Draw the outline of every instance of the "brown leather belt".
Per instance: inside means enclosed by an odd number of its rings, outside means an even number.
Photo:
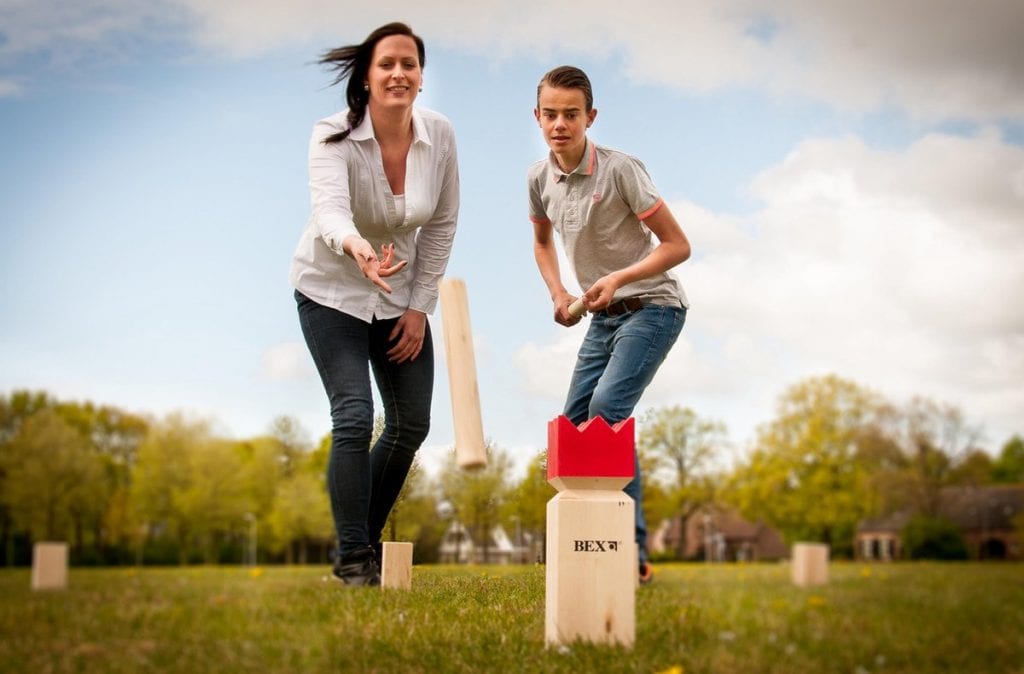
[[[596,312],[610,316],[616,316],[637,311],[645,305],[642,300],[636,297],[628,297],[610,304],[605,309]]]

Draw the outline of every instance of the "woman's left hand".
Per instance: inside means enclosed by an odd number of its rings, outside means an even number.
[[[420,353],[424,342],[426,323],[426,315],[422,312],[412,309],[407,309],[405,313],[399,318],[389,337],[390,341],[395,342],[391,349],[387,350],[387,356],[392,362],[399,363],[414,360]]]

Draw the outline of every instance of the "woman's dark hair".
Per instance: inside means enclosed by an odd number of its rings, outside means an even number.
[[[393,22],[377,28],[360,44],[341,47],[330,50],[322,54],[318,63],[337,73],[331,85],[339,84],[348,79],[346,90],[347,101],[349,110],[347,119],[349,127],[324,139],[324,144],[342,141],[364,120],[370,95],[364,88],[364,83],[368,74],[375,47],[384,38],[396,35],[404,35],[413,39],[417,47],[420,67],[425,66],[425,49],[423,40],[413,32],[409,26],[400,22]]]
[[[538,103],[542,87],[546,84],[555,88],[578,89],[584,93],[586,113],[593,109],[593,96],[591,82],[585,73],[577,67],[565,65],[552,69],[542,77],[537,89]]]

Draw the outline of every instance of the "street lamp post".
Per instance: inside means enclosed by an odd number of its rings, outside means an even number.
[[[444,519],[449,521],[449,528],[451,531],[453,524],[458,522],[456,510],[453,503],[447,499],[437,504],[437,513],[440,519]],[[461,531],[452,531],[455,541],[455,558],[454,560],[456,564],[460,563],[461,549]]]
[[[525,563],[525,555],[523,554],[521,528],[521,518],[517,515],[513,515],[512,518],[514,521],[516,526],[515,545],[515,554],[517,563]]]
[[[710,513],[705,511],[703,515],[704,531],[704,556],[706,564],[712,561],[711,555],[713,538],[712,527],[712,519]]]

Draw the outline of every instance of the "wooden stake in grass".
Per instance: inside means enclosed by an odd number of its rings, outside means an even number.
[[[796,543],[793,547],[791,564],[792,564],[791,574],[793,583],[799,586],[805,587],[826,584],[828,580],[829,546],[821,543]]]
[[[384,542],[382,547],[381,574],[381,589],[411,589],[413,542]]]
[[[635,502],[621,490],[632,479],[634,472],[634,422],[631,418],[612,427],[598,417],[576,427],[563,415],[548,423],[548,482],[560,491],[547,504],[547,540],[545,637],[547,646],[567,644],[577,640],[632,647],[635,639],[635,593],[638,572],[634,540]]]
[[[63,589],[67,587],[68,565],[68,547],[66,543],[60,542],[41,542],[35,544],[33,548],[33,558],[31,580],[32,590],[57,589]]]

